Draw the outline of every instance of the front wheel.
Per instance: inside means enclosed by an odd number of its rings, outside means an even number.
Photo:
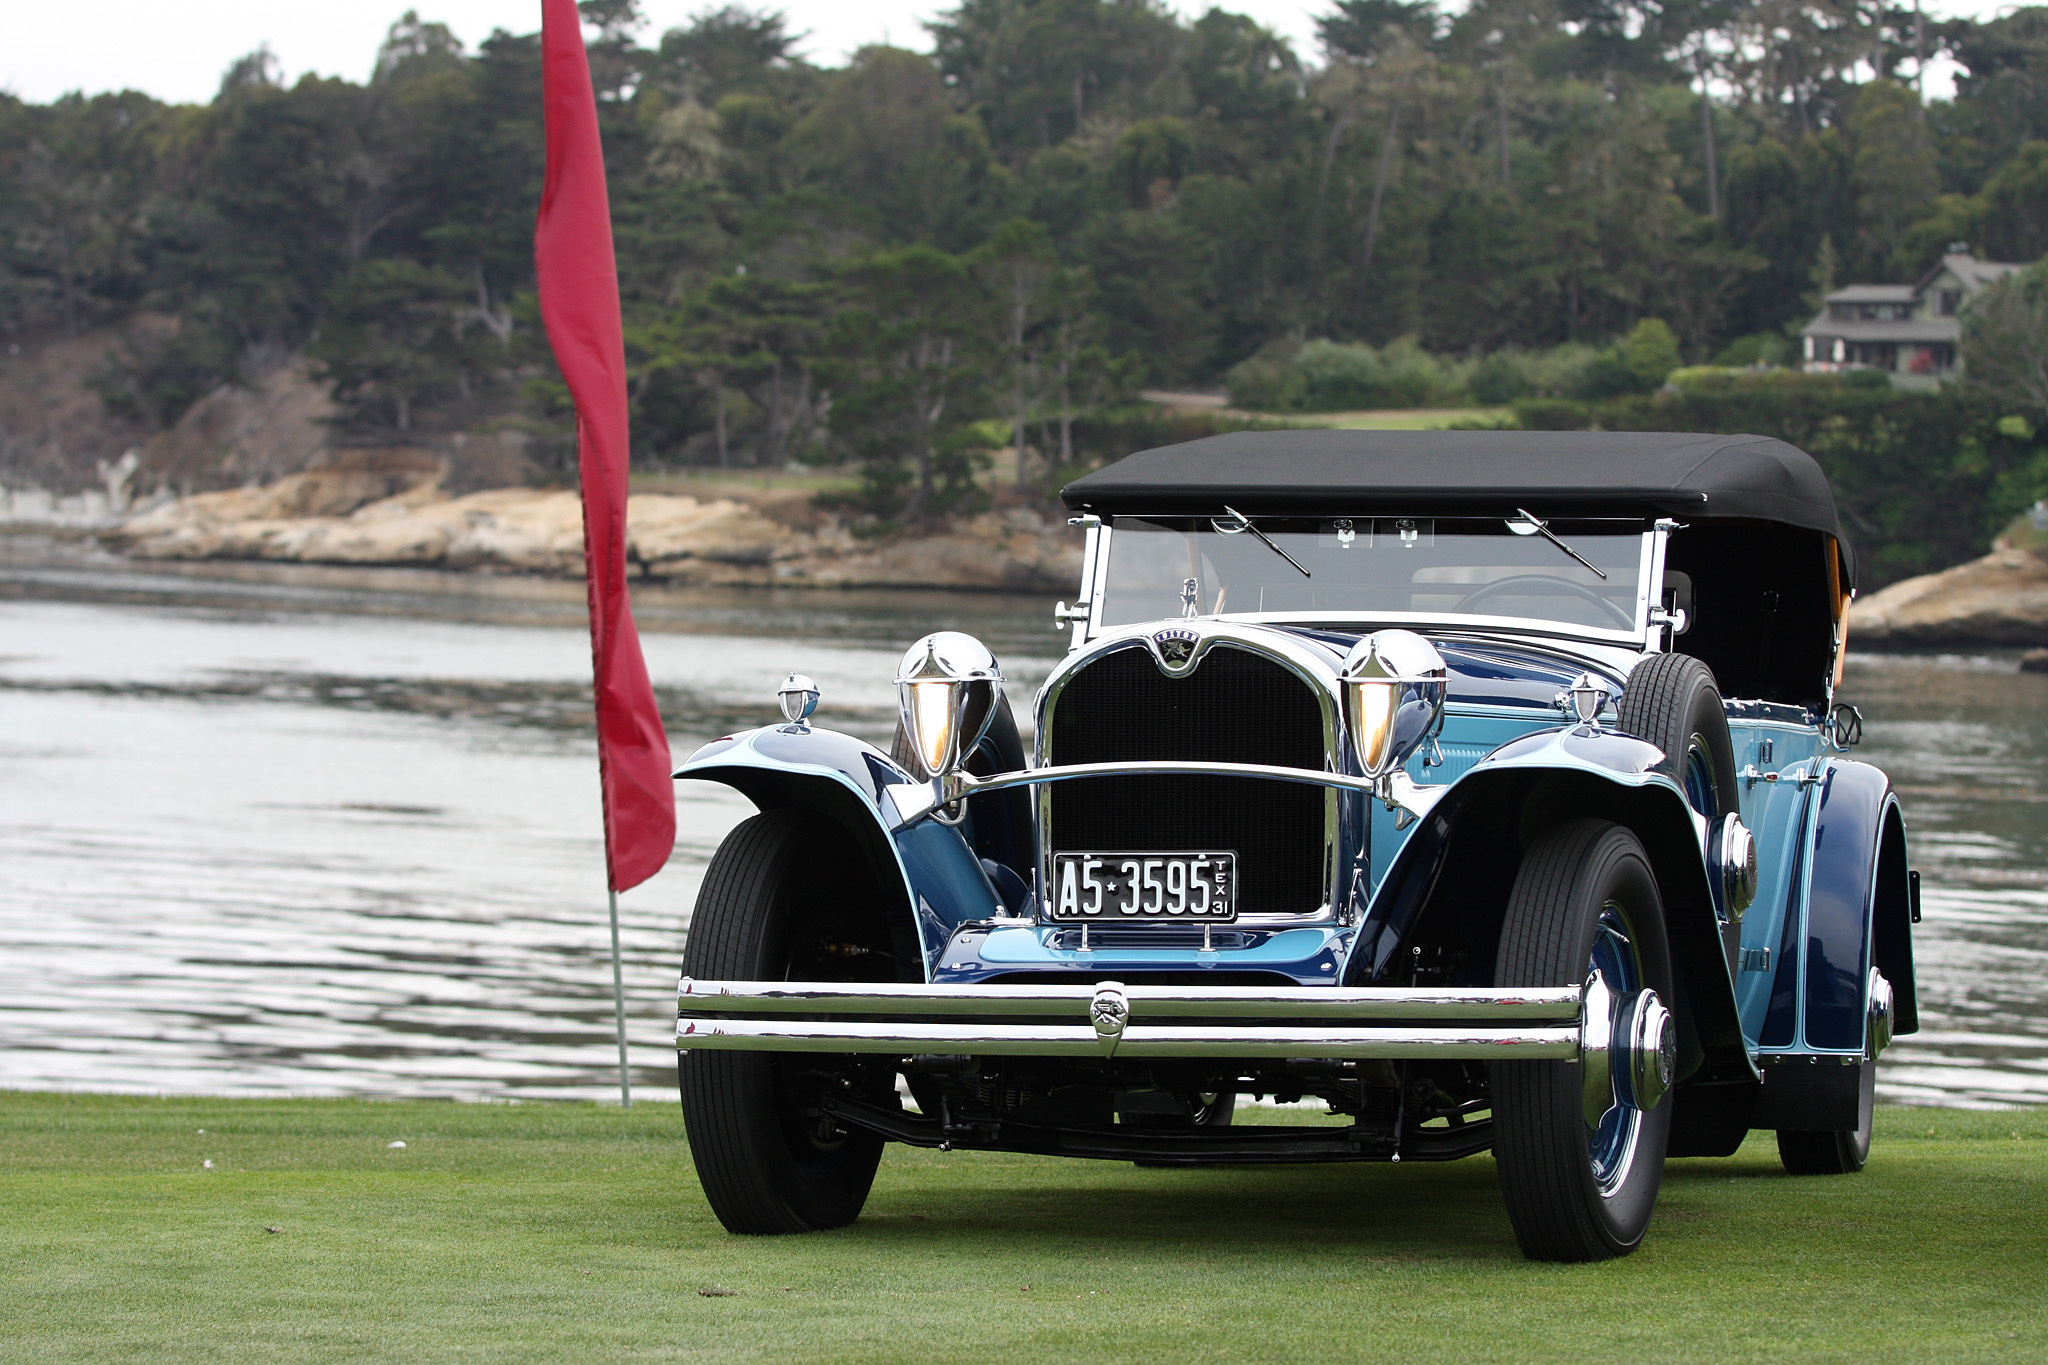
[[[679,1055],[679,1090],[686,1133],[705,1197],[727,1231],[744,1234],[783,1234],[845,1226],[858,1218],[880,1162],[882,1138],[836,1124],[821,1103],[829,1092],[858,1088],[867,1099],[893,1091],[893,1076],[861,1073],[856,1059],[806,1054],[693,1050]],[[685,974],[700,980],[787,980],[797,965],[816,978],[820,959],[886,960],[886,947],[861,943],[845,927],[860,898],[846,894],[859,856],[830,824],[802,811],[780,810],[758,814],[735,828],[713,856],[703,882],[686,945]]]
[[[1598,1260],[1626,1254],[1638,1245],[1651,1218],[1659,1188],[1672,1108],[1659,1094],[1638,1091],[1621,1047],[1590,1047],[1581,1061],[1518,1061],[1492,1064],[1496,1161],[1507,1210],[1522,1249],[1531,1259],[1570,1262]],[[1494,973],[1497,986],[1583,986],[1587,991],[1588,1037],[1627,1038],[1637,1011],[1661,1009],[1649,996],[1671,999],[1671,973],[1659,894],[1646,852],[1633,833],[1610,822],[1583,818],[1555,827],[1538,837],[1523,858],[1507,907]],[[1670,1062],[1668,1028],[1659,1032],[1665,1069]]]

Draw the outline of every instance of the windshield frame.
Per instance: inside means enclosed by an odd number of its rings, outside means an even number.
[[[1157,617],[1160,622],[1177,620],[1347,628],[1393,626],[1532,636],[1647,648],[1653,629],[1661,629],[1652,612],[1661,602],[1653,598],[1651,585],[1661,581],[1669,523],[1642,517],[1556,515],[1557,521],[1613,523],[1618,534],[1633,529],[1640,539],[1633,623],[1627,630],[1531,617],[1385,610],[1338,611],[1317,610],[1199,613],[1191,617]],[[1130,631],[1141,622],[1103,623],[1104,600],[1108,590],[1117,523],[1131,521],[1186,520],[1189,514],[1183,513],[1118,513],[1089,525],[1090,544],[1084,560],[1082,598],[1088,610],[1085,619],[1076,622],[1076,645],[1103,635]],[[1349,510],[1336,514],[1358,518],[1431,517],[1432,513],[1404,509],[1397,512]],[[1480,519],[1467,511],[1435,514],[1439,520],[1464,521]]]

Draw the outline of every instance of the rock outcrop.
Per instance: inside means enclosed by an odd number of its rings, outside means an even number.
[[[355,565],[388,565],[578,576],[582,573],[582,512],[575,491],[504,487],[453,498],[443,494],[426,452],[375,452],[382,460],[357,458],[257,488],[193,495],[131,517],[106,538],[136,557],[162,559],[245,559]],[[640,493],[628,501],[628,555],[640,575],[680,584],[845,587],[929,587],[995,590],[1070,589],[1080,572],[1080,538],[1026,508],[987,513],[938,534],[865,540],[833,518],[759,507],[734,498]]]
[[[1850,643],[1893,647],[1945,646],[1968,647],[2034,647],[2048,644],[2048,559],[2029,549],[2001,546],[1985,557],[1940,572],[1897,582],[1854,604],[1850,619]]]

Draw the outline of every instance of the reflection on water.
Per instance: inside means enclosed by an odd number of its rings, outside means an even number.
[[[1864,710],[1866,738],[1857,755],[1888,770],[1902,798],[1914,864],[1922,871],[1924,920],[1914,934],[1923,1029],[1888,1050],[1879,1083],[1892,1098],[1941,1103],[2048,1102],[2048,890],[2048,681],[2048,677],[2018,674],[2012,657],[1853,656],[1843,695]]]
[[[0,1086],[185,1092],[600,1097],[613,1093],[608,952],[580,585],[430,574],[212,565],[153,571],[0,537]],[[2048,800],[2037,781],[2048,752],[2048,682],[1996,661],[1875,659],[1853,667],[1847,693],[1869,716],[1864,756],[1891,770],[1905,796],[1928,915],[1919,932],[1924,1031],[1889,1052],[1882,1083],[1891,1096],[1943,1103],[2048,1102],[2048,1016],[2037,991],[2048,961]],[[945,595],[650,591],[635,596],[675,752],[771,717],[774,682],[794,667],[819,679],[830,723],[885,743],[893,707],[888,679],[903,644],[928,628],[966,628],[991,641],[1026,697],[1060,650],[1044,600]],[[670,1093],[672,990],[687,913],[709,853],[750,806],[722,788],[679,783],[679,842],[668,871],[620,898],[636,1086],[651,1096]]]

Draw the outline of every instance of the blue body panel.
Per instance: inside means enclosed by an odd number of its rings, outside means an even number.
[[[1090,949],[1081,950],[1079,929],[998,922],[969,924],[959,928],[934,980],[966,985],[1025,972],[1253,972],[1269,976],[1283,976],[1300,985],[1332,984],[1338,979],[1353,936],[1352,930],[1320,926],[1273,930],[1237,931],[1219,929],[1213,934],[1214,950],[1202,951],[1200,932],[1172,931],[1179,942],[1163,947],[1152,930],[1093,932]],[[1141,932],[1153,941],[1133,943]]]
[[[1738,810],[1758,844],[1759,882],[1755,900],[1742,919],[1736,993],[1746,1036],[1755,1044],[1777,1031],[1779,1046],[1787,1045],[1795,1028],[1796,990],[1778,993],[1777,968],[1784,960],[1797,957],[1799,925],[1802,921],[1812,814],[1812,786],[1798,780],[1824,761],[1824,744],[1816,726],[1787,721],[1731,719],[1731,734],[1737,771],[1777,772],[1779,782],[1738,778]]]

